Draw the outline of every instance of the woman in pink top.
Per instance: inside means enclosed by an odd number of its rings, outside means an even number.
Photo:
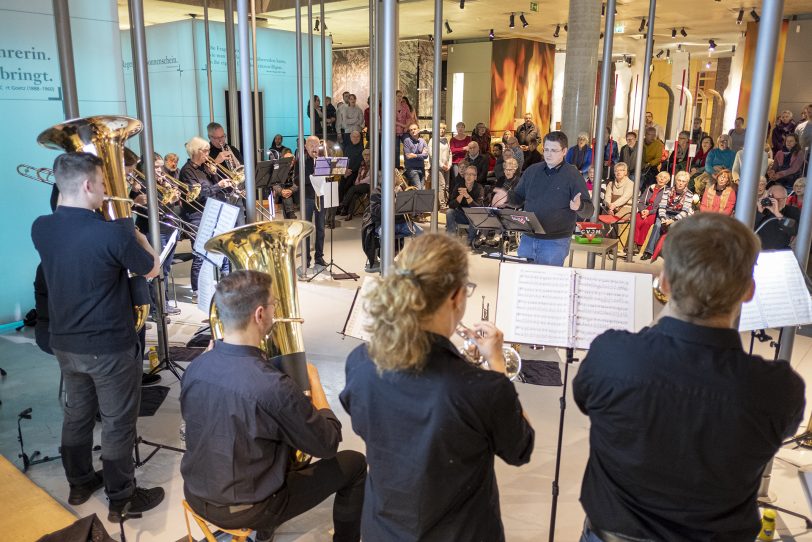
[[[700,205],[700,211],[705,212],[714,212],[732,215],[736,200],[736,193],[732,185],[732,175],[729,169],[722,169],[716,175],[716,179],[715,183],[709,182],[702,197]]]
[[[456,179],[458,172],[458,166],[459,164],[467,154],[468,146],[473,139],[465,134],[465,124],[459,121],[456,125],[456,131],[454,135],[450,140],[450,148],[452,156],[452,179]]]

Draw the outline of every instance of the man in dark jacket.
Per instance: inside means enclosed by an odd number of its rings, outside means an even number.
[[[452,235],[456,234],[458,224],[468,224],[467,234],[469,246],[473,243],[477,230],[470,223],[462,209],[472,207],[481,207],[484,203],[484,188],[477,180],[478,175],[476,166],[468,165],[463,172],[463,182],[456,182],[449,195],[449,208],[446,213],[446,232]]]

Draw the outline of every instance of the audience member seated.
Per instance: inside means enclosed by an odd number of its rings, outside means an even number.
[[[804,118],[803,122],[799,123],[796,127],[795,133],[798,137],[798,141],[802,150],[808,150],[812,145],[812,104],[808,104],[803,110],[802,114]]]
[[[283,136],[280,134],[275,134],[272,144],[268,151],[269,159],[279,159],[284,155],[286,150],[290,152],[290,149],[283,145]]]
[[[508,143],[506,145],[505,150],[511,150],[518,164],[520,172],[524,170],[523,166],[524,162],[524,153],[521,147],[518,142],[518,140],[515,136],[508,139]]]
[[[603,156],[604,164],[604,174],[606,178],[611,180],[614,179],[614,170],[613,165],[621,161],[619,157],[619,150],[617,142],[611,137],[611,129],[607,126],[605,135],[606,139]]]
[[[723,169],[731,169],[735,158],[735,152],[729,148],[730,137],[726,134],[722,134],[717,139],[717,146],[708,153],[705,163],[705,172],[714,175]]]
[[[536,140],[530,140],[528,143],[527,148],[524,152],[524,161],[522,167],[522,171],[526,171],[528,167],[534,164],[539,163],[543,160],[541,153],[537,149],[539,142],[537,138]]]
[[[659,206],[666,187],[670,181],[670,174],[667,172],[661,172],[657,175],[655,184],[648,186],[638,200],[638,212],[637,219],[635,223],[635,231],[634,236],[635,248],[644,246],[647,235],[658,217]]]
[[[787,205],[790,206],[797,207],[798,209],[802,209],[806,182],[806,177],[802,177],[797,179],[793,185],[793,191],[788,197],[787,201]]]
[[[585,180],[587,188],[591,193],[594,185],[595,171],[594,166],[590,166],[588,170],[587,175]],[[603,198],[604,188],[602,185],[601,190],[601,201]]]
[[[742,164],[744,156],[743,150],[737,151],[731,171],[734,185],[737,185],[740,178]],[[769,157],[766,148],[763,152],[761,165],[760,176],[766,176],[768,165],[769,167]]]
[[[701,140],[697,150],[696,154],[691,163],[690,174],[693,176],[697,176],[703,173],[708,155],[714,148],[713,139],[706,135]]]
[[[796,123],[793,119],[793,113],[788,110],[784,110],[778,117],[772,132],[770,141],[771,143],[771,149],[774,155],[783,150],[785,143],[785,137],[790,134],[794,133],[796,127]]]
[[[355,183],[362,160],[362,155],[364,148],[360,131],[354,130],[350,133],[348,145],[347,143],[343,148],[344,156],[348,158],[348,163],[347,170],[340,181],[339,188],[339,201],[343,201],[345,194]]]
[[[631,214],[632,206],[632,200],[634,196],[634,183],[628,176],[628,167],[623,161],[615,165],[615,179],[606,183],[605,191],[602,198],[603,206],[603,213],[600,218],[601,222],[608,224],[620,222],[628,222]],[[628,226],[621,226],[618,231],[618,235],[621,245],[626,246],[628,237]]]
[[[502,142],[507,148],[509,139],[514,136],[514,134],[512,130],[505,130],[503,133],[502,138]]]
[[[477,168],[473,165],[468,165],[464,171],[464,176],[462,184],[458,180],[450,192],[449,204],[449,208],[446,212],[446,232],[452,235],[456,234],[458,224],[464,224],[468,225],[469,221],[463,210],[465,208],[484,206],[484,188],[477,180]],[[468,244],[471,245],[476,235],[476,229],[469,225],[467,233],[468,239]]]
[[[565,157],[566,162],[575,166],[580,171],[582,175],[586,176],[589,168],[592,164],[592,149],[589,143],[589,136],[583,132],[578,135],[577,144],[569,149]]]
[[[675,178],[674,186],[665,188],[658,209],[658,216],[652,228],[648,243],[645,247],[641,260],[656,259],[668,229],[673,223],[693,214],[694,210],[692,202],[693,194],[688,188],[689,174],[683,171],[678,173]]]
[[[468,144],[472,141],[471,137],[466,135],[465,130],[465,123],[459,122],[456,126],[456,131],[450,141],[450,146],[452,157],[452,177],[456,177],[459,173],[459,162],[463,160],[468,151]]]
[[[496,161],[492,170],[488,175],[489,179],[492,177],[494,182],[497,183],[504,178],[504,161],[508,158],[513,158],[513,152],[509,149],[503,151],[503,145],[500,143],[495,143],[492,147],[492,151]]]
[[[369,167],[371,152],[369,148],[363,150],[362,157],[362,162],[359,168],[354,185],[349,188],[341,201],[341,205],[338,210],[338,220],[347,221],[351,220],[359,200],[366,194],[370,194],[371,171]]]
[[[631,131],[626,133],[626,144],[621,148],[618,161],[626,163],[628,168],[628,174],[633,180],[635,177],[636,160],[637,146],[637,136],[636,132]]]
[[[641,184],[641,186],[646,186],[653,184],[662,162],[664,147],[664,143],[656,137],[656,130],[653,126],[645,129],[644,141],[644,145]]]
[[[744,127],[744,117],[737,117],[734,122],[735,127],[728,132],[730,139],[730,147],[734,152],[738,152],[742,150],[744,146],[744,142],[746,133],[746,129]]]
[[[497,160],[501,158],[504,148],[503,144],[498,142],[491,145],[490,153],[487,155],[488,159],[488,176],[489,178],[493,177],[493,173]]]
[[[754,225],[756,234],[761,238],[762,250],[779,250],[789,248],[791,240],[797,233],[801,210],[797,207],[787,206],[787,191],[783,185],[777,183],[772,185],[767,189],[766,196],[757,200],[757,212]],[[769,205],[764,205],[766,198],[770,201]]]
[[[518,163],[514,158],[510,157],[503,162],[504,166],[504,175],[501,180],[497,179],[490,204],[490,206],[499,208],[510,207],[509,202],[509,191],[515,188],[520,179],[518,172]]]
[[[474,141],[471,141],[468,146],[468,150],[466,155],[465,160],[469,166],[474,166],[477,171],[477,176],[476,181],[484,186],[487,178],[488,168],[488,158],[480,152],[479,144]]]
[[[778,151],[772,164],[767,171],[767,177],[769,181],[781,183],[787,190],[791,189],[795,180],[802,176],[802,168],[805,157],[798,144],[797,137],[794,133],[788,133],[785,138],[784,150]]]
[[[670,154],[666,164],[665,171],[671,172],[673,174],[679,171],[686,171],[689,157],[689,150],[690,146],[689,139],[689,131],[681,131],[678,136],[677,144],[675,148]]]
[[[708,134],[703,130],[702,125],[702,119],[699,117],[695,117],[693,121],[692,129],[690,133],[690,142],[695,143],[701,142],[703,138],[708,137]]]
[[[485,124],[480,122],[476,125],[471,137],[473,142],[477,142],[481,154],[482,154],[489,158],[491,153],[491,134]]]
[[[700,211],[705,212],[715,212],[724,214],[730,216],[733,212],[736,200],[736,192],[733,187],[731,170],[723,169],[716,174],[715,181],[712,177],[706,187],[703,194],[700,205]]]

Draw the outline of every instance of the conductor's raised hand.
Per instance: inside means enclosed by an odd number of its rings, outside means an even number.
[[[575,195],[575,197],[570,201],[570,205],[569,205],[571,210],[576,211],[580,210],[581,206],[581,194],[580,192]]]

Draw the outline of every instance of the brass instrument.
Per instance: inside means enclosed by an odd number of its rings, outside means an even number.
[[[97,155],[102,161],[103,180],[106,196],[102,208],[102,212],[108,220],[113,220],[132,217],[132,202],[129,198],[129,188],[126,180],[124,160],[124,142],[141,131],[142,123],[136,119],[124,116],[103,115],[69,120],[43,131],[36,140],[42,147],[69,152],[87,152]],[[130,287],[134,302],[134,319],[137,332],[145,324],[151,303],[145,277],[130,276]]]
[[[245,175],[244,166],[237,162],[229,145],[226,142],[221,149],[221,151],[226,151],[234,158],[227,158],[227,159],[231,173],[230,178],[231,176],[238,187],[242,187],[245,182]]]
[[[226,168],[221,164],[217,164],[214,160],[206,155],[206,163],[214,172],[218,172],[223,175],[239,198],[246,199],[247,195],[243,186],[245,181],[244,172],[241,178],[236,174]],[[272,220],[270,212],[266,210],[260,200],[255,201],[255,209],[260,218],[267,221]]]
[[[177,187],[171,186],[166,186],[160,182],[156,182],[156,187],[160,197],[160,204],[167,206],[176,203],[180,198],[180,191]],[[135,168],[132,174],[136,181],[142,188],[146,188],[146,178],[145,174]]]
[[[481,355],[475,341],[470,337],[477,333],[460,322],[457,327],[456,332],[464,341],[463,346],[459,351],[466,361],[475,366],[484,369],[489,370],[488,361]],[[516,379],[521,372],[522,364],[521,356],[516,348],[507,344],[503,344],[502,351],[505,363],[505,375],[512,381]],[[482,321],[487,321],[489,313],[489,304],[485,305],[485,298],[483,295],[482,300]]]
[[[268,357],[269,361],[291,377],[307,396],[310,392],[302,327],[303,321],[299,308],[295,262],[297,248],[303,239],[314,231],[314,226],[309,222],[297,220],[275,220],[255,223],[243,226],[214,237],[205,244],[205,250],[223,254],[230,260],[233,269],[261,271],[272,277],[272,294],[276,303],[273,328],[259,346]],[[217,308],[213,299],[209,318],[213,337],[222,338],[222,325],[217,314]],[[308,461],[301,452],[297,452],[296,465],[301,466]]]
[[[660,289],[660,284],[659,277],[654,276],[652,286],[653,290],[653,294],[656,300],[663,304],[667,303],[669,299],[667,295]]]

